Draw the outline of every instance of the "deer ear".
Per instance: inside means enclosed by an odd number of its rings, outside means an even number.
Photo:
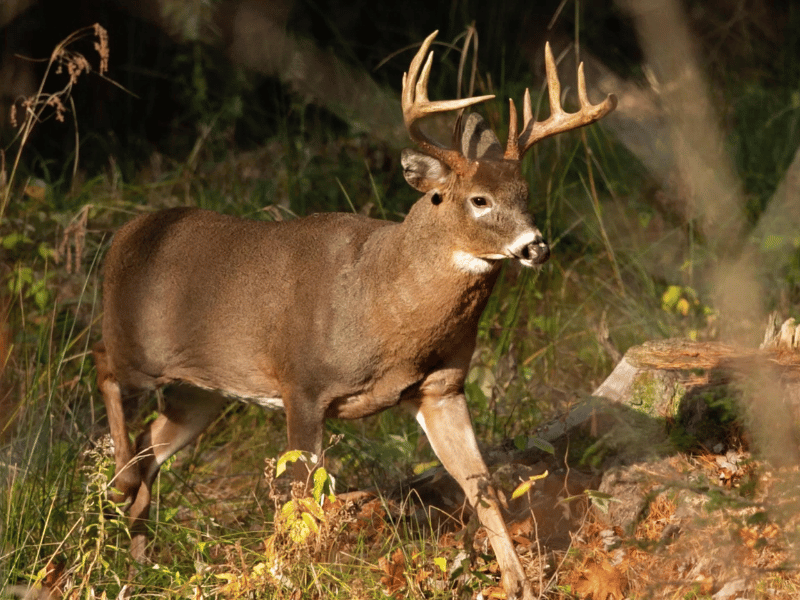
[[[403,169],[405,179],[410,185],[418,191],[425,193],[436,187],[442,187],[449,177],[451,172],[450,168],[437,159],[423,153],[410,149],[403,149],[401,156],[401,162]]]
[[[470,113],[460,132],[457,128],[454,135],[460,135],[460,140],[455,141],[459,144],[461,155],[473,160],[484,158],[497,160],[503,158],[503,149],[495,134],[484,119],[478,113]]]

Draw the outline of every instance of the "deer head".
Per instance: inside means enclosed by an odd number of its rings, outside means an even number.
[[[547,137],[592,123],[615,108],[615,96],[608,96],[602,103],[595,105],[588,101],[582,63],[578,71],[578,87],[580,110],[576,113],[566,113],[560,103],[560,86],[551,49],[546,45],[545,52],[551,114],[545,122],[536,122],[533,117],[529,90],[524,95],[522,134],[517,135],[517,115],[514,100],[509,100],[510,110],[508,140],[504,150],[494,133],[477,113],[470,114],[464,122],[458,117],[450,147],[443,146],[422,132],[419,125],[421,119],[432,114],[463,109],[493,98],[489,95],[456,100],[434,102],[429,100],[427,90],[433,55],[431,51],[424,64],[425,56],[438,31],[427,37],[403,77],[402,108],[405,123],[410,136],[421,151],[404,150],[401,158],[406,180],[413,187],[426,195],[442,214],[443,234],[461,243],[453,251],[453,261],[467,272],[478,274],[491,271],[500,259],[511,258],[528,267],[542,265],[550,256],[549,248],[528,213],[528,187],[521,175],[520,162],[525,153],[537,142]]]

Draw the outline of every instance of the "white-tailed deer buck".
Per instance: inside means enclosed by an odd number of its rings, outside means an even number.
[[[197,437],[232,398],[286,409],[289,448],[321,453],[325,418],[358,419],[401,404],[413,411],[441,462],[464,489],[489,535],[509,598],[534,598],[503,519],[474,435],[462,387],[474,348],[479,319],[498,275],[502,259],[511,258],[528,267],[545,263],[550,251],[528,213],[528,188],[520,173],[520,158],[537,140],[596,121],[616,107],[613,95],[597,106],[588,101],[581,67],[578,77],[579,113],[564,113],[559,100],[560,88],[552,54],[545,48],[551,115],[544,123],[533,120],[529,93],[525,95],[523,129],[518,136],[515,103],[510,102],[509,138],[505,150],[478,114],[456,123],[452,147],[443,147],[422,132],[418,123],[426,115],[465,108],[494,96],[431,103],[426,94],[433,54],[422,64],[436,32],[427,37],[403,78],[402,109],[408,132],[421,151],[405,150],[401,159],[406,181],[423,195],[400,224],[349,214],[319,214],[283,223],[248,221],[194,208],[172,209],[137,217],[117,233],[105,262],[103,340],[95,349],[98,378],[115,446],[116,486],[130,502],[133,556],[143,557],[152,483],[162,463]],[[137,394],[167,385],[164,411],[131,445],[124,418],[123,403]]]

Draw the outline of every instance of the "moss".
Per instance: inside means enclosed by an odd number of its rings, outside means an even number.
[[[664,371],[643,371],[637,375],[633,385],[630,406],[637,411],[653,417],[672,418],[677,416],[680,405],[687,391],[684,385],[682,385],[672,373]]]

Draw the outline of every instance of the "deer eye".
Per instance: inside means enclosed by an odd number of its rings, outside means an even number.
[[[493,207],[493,202],[490,197],[477,195],[475,196],[469,197],[468,201],[472,213],[475,218],[481,217],[490,213]]]
[[[469,199],[476,208],[487,208],[491,205],[488,199],[482,196],[476,196]]]

